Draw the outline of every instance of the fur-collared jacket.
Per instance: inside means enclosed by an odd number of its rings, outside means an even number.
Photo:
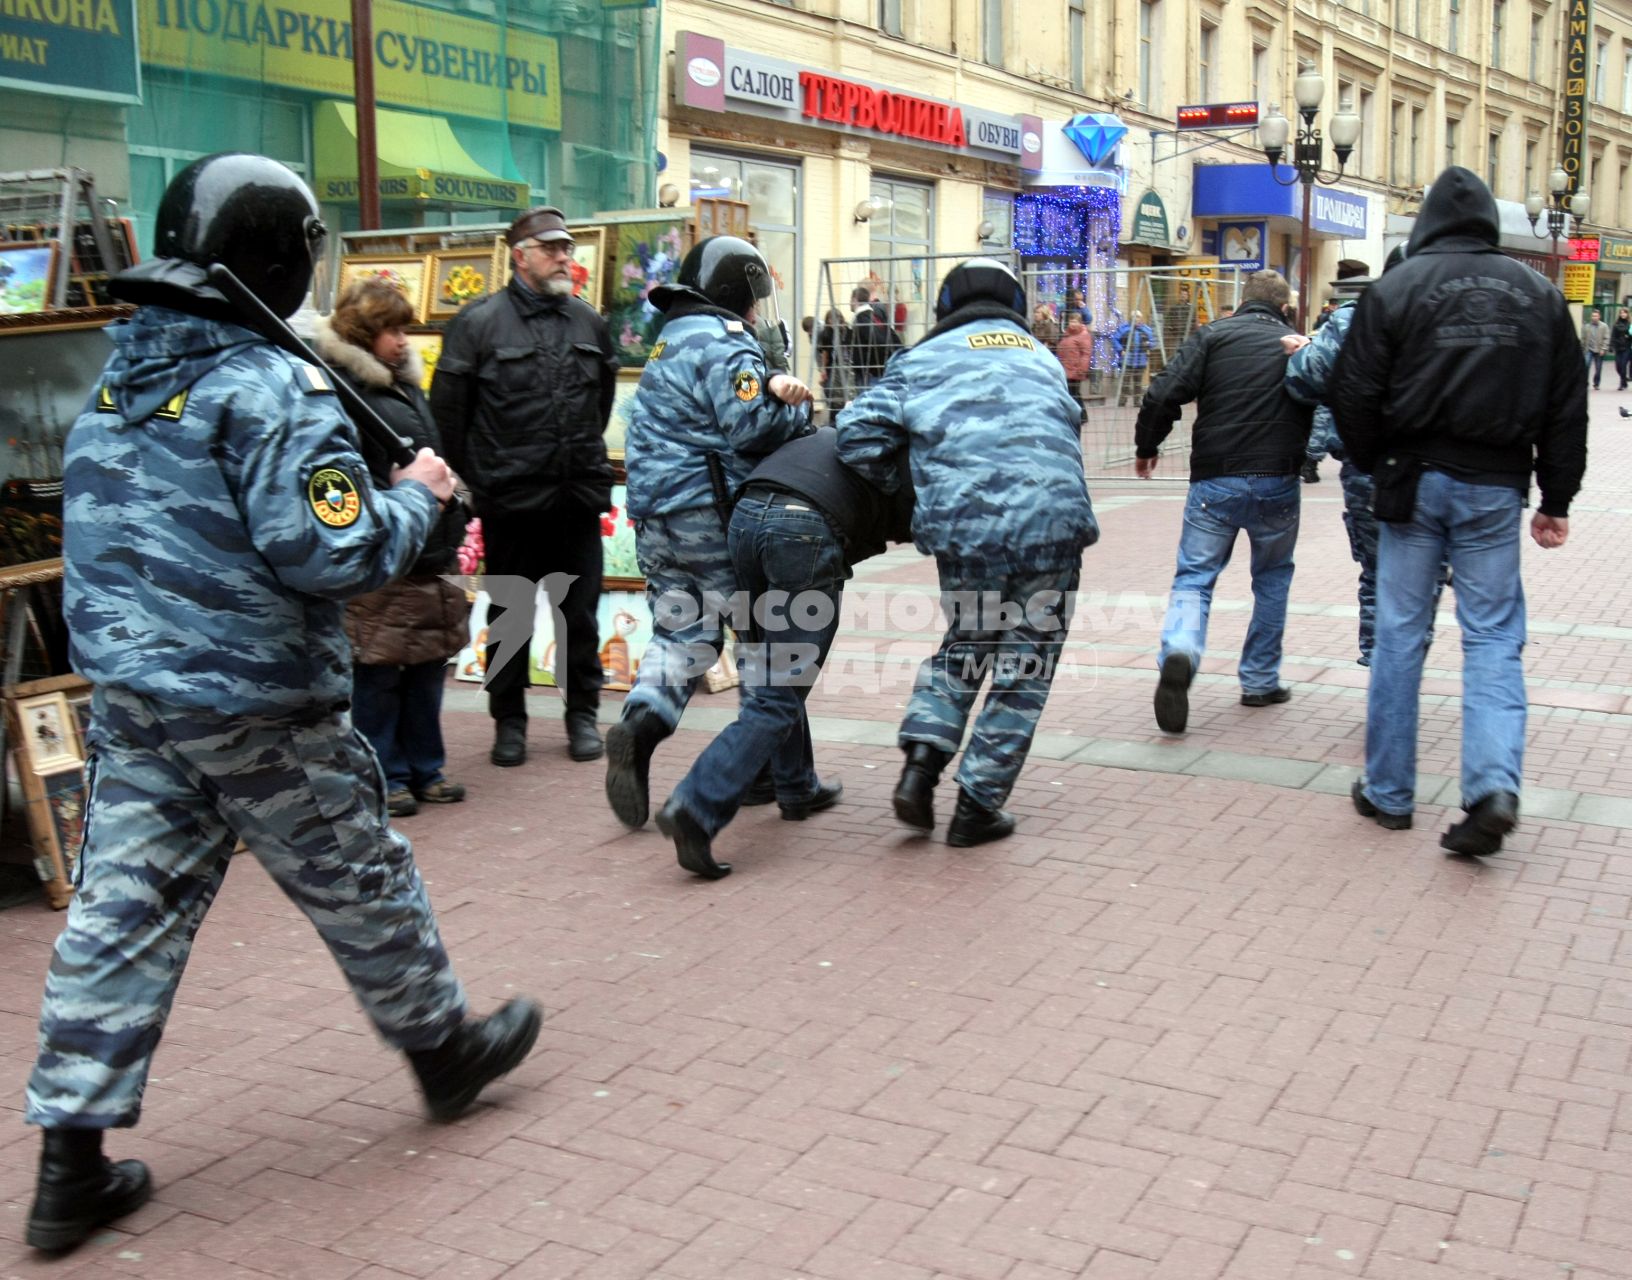
[[[357,663],[372,665],[411,665],[449,658],[467,643],[469,604],[462,590],[440,576],[457,572],[457,550],[465,535],[465,508],[453,503],[437,518],[421,554],[403,578],[379,590],[351,600],[346,607],[345,626]],[[420,385],[424,368],[413,350],[400,368],[392,369],[363,348],[343,340],[323,320],[313,341],[317,353],[400,435],[410,439],[416,450],[425,446],[441,453],[440,437]],[[368,434],[360,431],[360,451],[377,486],[390,484],[391,460]]]

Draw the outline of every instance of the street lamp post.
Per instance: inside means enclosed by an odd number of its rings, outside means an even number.
[[[1302,202],[1298,328],[1305,331],[1310,299],[1312,190],[1315,182],[1330,186],[1341,180],[1348,159],[1360,135],[1362,120],[1345,99],[1330,120],[1330,136],[1339,167],[1335,174],[1322,176],[1323,140],[1321,132],[1315,128],[1315,118],[1324,94],[1325,82],[1312,62],[1303,62],[1294,87],[1299,119],[1292,161],[1296,176],[1285,182],[1279,176],[1279,164],[1292,127],[1277,105],[1271,105],[1271,115],[1259,124],[1259,140],[1269,162],[1274,180],[1282,186],[1303,185]]]
[[[1538,238],[1552,238],[1552,276],[1555,283],[1559,283],[1558,243],[1565,230],[1567,216],[1573,216],[1578,223],[1586,220],[1590,206],[1589,194],[1585,191],[1567,194],[1568,176],[1563,167],[1556,167],[1549,176],[1550,199],[1545,200],[1539,192],[1531,191],[1524,201],[1527,215],[1533,234]],[[1546,216],[1546,230],[1539,229],[1538,224],[1544,212]]]

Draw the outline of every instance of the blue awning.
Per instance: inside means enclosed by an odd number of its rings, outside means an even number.
[[[1302,193],[1294,169],[1285,165],[1277,166],[1278,181],[1267,164],[1196,165],[1193,178],[1192,217],[1199,218],[1281,217],[1300,220]],[[1318,184],[1314,187],[1310,224],[1312,229],[1325,235],[1350,239],[1364,239],[1368,229],[1368,200],[1364,195]]]

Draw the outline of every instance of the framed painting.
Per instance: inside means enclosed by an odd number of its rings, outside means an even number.
[[[76,880],[85,823],[86,784],[82,766],[77,766],[42,777],[41,782],[49,823],[49,839],[65,880],[72,885]]]
[[[605,256],[606,229],[602,227],[572,229],[576,245],[573,269],[574,294],[599,311],[603,309],[603,293],[604,277],[602,266]]]
[[[423,323],[426,317],[427,297],[431,268],[431,254],[415,255],[375,256],[368,255],[348,256],[342,260],[336,291],[336,301],[352,283],[365,278],[379,278],[397,288],[413,307],[416,322]]]
[[[60,253],[59,243],[54,240],[35,242],[0,242],[0,314],[18,314],[42,312],[50,308]]]
[[[444,338],[441,332],[436,332],[414,332],[406,335],[409,346],[419,357],[422,365],[421,388],[428,396]]]
[[[678,212],[665,217],[610,226],[607,269],[607,315],[619,363],[625,367],[643,366],[660,328],[662,316],[648,299],[653,287],[673,282],[684,252],[684,239],[690,228],[690,213]]]
[[[29,769],[40,776],[81,764],[76,723],[65,694],[59,691],[16,700],[15,707],[19,723],[18,744]]]
[[[502,282],[493,270],[494,251],[490,245],[440,250],[433,254],[429,293],[428,316],[433,319],[445,319],[457,314],[463,306],[502,287]]]

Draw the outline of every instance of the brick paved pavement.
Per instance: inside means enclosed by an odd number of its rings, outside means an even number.
[[[1243,567],[1229,570],[1186,740],[1164,742],[1150,721],[1151,653],[1176,539],[1177,487],[1101,486],[1105,539],[1087,558],[1085,618],[1014,802],[1021,834],[966,853],[901,832],[889,815],[894,723],[910,676],[891,660],[927,651],[882,596],[841,641],[840,660],[813,701],[821,761],[847,786],[844,806],[796,827],[752,810],[719,841],[739,873],[713,885],[682,876],[659,835],[622,833],[602,807],[599,767],[570,765],[542,694],[525,769],[487,767],[488,723],[467,688],[450,692],[452,767],[472,799],[407,821],[458,966],[480,1007],[533,991],[553,1009],[536,1054],[472,1116],[448,1128],[424,1124],[403,1065],[374,1041],[314,936],[250,862],[235,868],[199,940],[158,1060],[144,1123],[109,1149],[150,1160],[160,1186],[153,1204],[63,1261],[44,1263],[19,1246],[37,1144],[14,1114],[0,1129],[0,1276],[349,1279],[526,1277],[599,1280],[1271,1280],[1605,1279],[1632,1275],[1632,982],[1632,773],[1621,764],[1632,722],[1632,670],[1627,670],[1631,437],[1609,392],[1595,395],[1594,470],[1564,553],[1528,552],[1534,687],[1526,818],[1501,859],[1448,861],[1435,846],[1457,757],[1458,653],[1448,614],[1432,655],[1423,726],[1424,803],[1416,831],[1388,834],[1352,815],[1345,793],[1362,748],[1364,673],[1354,666],[1352,583],[1333,476],[1308,490],[1287,653],[1295,701],[1255,712],[1238,707],[1231,665],[1245,626]],[[28,906],[0,914],[0,1042],[18,1108],[55,914]],[[659,799],[731,704],[704,697],[653,768]],[[887,586],[904,601],[932,575],[900,554],[868,565],[855,594]]]

